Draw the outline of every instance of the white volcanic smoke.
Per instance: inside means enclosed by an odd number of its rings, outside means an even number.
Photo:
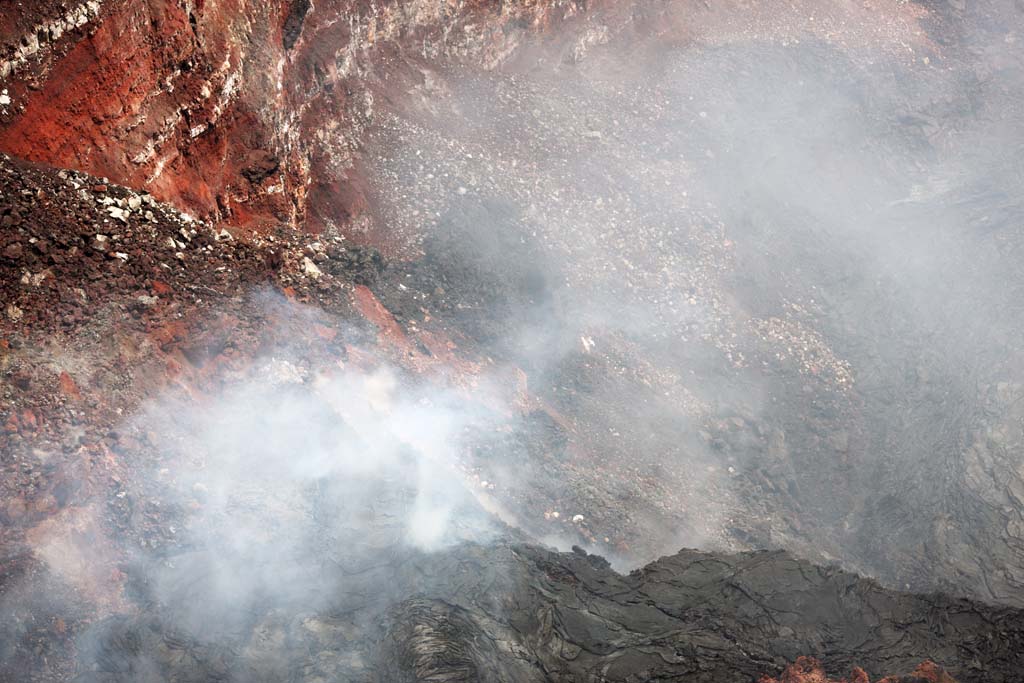
[[[135,425],[160,434],[162,457],[175,468],[160,475],[181,498],[181,503],[198,511],[187,515],[187,526],[179,531],[188,544],[207,549],[216,563],[230,565],[211,572],[237,588],[245,587],[245,593],[265,595],[281,586],[296,590],[295,573],[305,574],[323,563],[317,535],[336,533],[339,520],[317,520],[317,508],[332,509],[343,504],[356,518],[371,511],[394,518],[389,522],[392,541],[427,551],[455,542],[460,536],[451,518],[456,507],[470,502],[458,465],[460,431],[480,414],[467,399],[437,386],[416,387],[400,384],[394,372],[384,366],[370,371],[341,370],[332,376],[306,377],[292,364],[279,357],[264,364],[257,379],[232,388],[206,405],[188,405],[168,400],[157,401]],[[391,504],[375,499],[379,482],[392,489]],[[236,558],[244,558],[244,567],[235,565]]]

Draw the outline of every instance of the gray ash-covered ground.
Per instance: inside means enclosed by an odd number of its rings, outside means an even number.
[[[584,60],[536,71],[481,75],[469,70],[432,75],[402,109],[382,119],[369,148],[386,206],[385,219],[405,229],[409,251],[425,254],[409,268],[414,291],[380,293],[397,310],[420,297],[441,320],[469,319],[486,352],[521,369],[570,442],[546,478],[562,481],[562,494],[522,515],[534,534],[557,536],[566,503],[586,514],[593,549],[627,564],[644,562],[680,544],[734,549],[780,547],[823,561],[836,561],[899,588],[951,590],[1006,604],[1021,605],[1024,480],[1020,432],[1021,242],[1020,103],[1024,66],[1016,30],[993,19],[1018,9],[989,3],[937,11],[922,43],[899,55],[815,41],[757,40],[720,45],[615,44],[592,48]],[[513,245],[501,261],[449,264],[435,255],[434,234],[451,234],[453,222],[474,241]],[[430,281],[471,281],[480,299],[459,300],[458,287],[446,286],[443,305]],[[509,314],[475,322],[485,293]],[[544,283],[536,292],[524,293],[525,282]]]
[[[484,347],[505,359],[527,364],[530,346],[541,348],[564,340],[542,335],[545,321],[558,316],[554,294],[558,287],[557,265],[529,233],[517,205],[504,200],[471,198],[457,204],[438,220],[438,226],[424,238],[422,258],[410,261],[397,260],[390,263],[388,277],[379,281],[375,288],[384,304],[401,320],[422,319],[425,310],[470,340],[475,347]],[[520,332],[527,327],[538,332],[534,339],[523,339]]]

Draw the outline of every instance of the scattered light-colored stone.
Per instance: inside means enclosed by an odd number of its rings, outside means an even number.
[[[309,257],[303,257],[303,270],[306,275],[315,279],[322,277],[322,272]]]

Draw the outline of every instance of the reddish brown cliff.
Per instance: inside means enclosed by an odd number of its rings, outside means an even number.
[[[343,0],[280,0],[265,3],[156,0],[93,0],[68,9],[65,3],[41,3],[12,10],[0,27],[0,41],[5,45],[0,71],[5,89],[0,119],[0,149],[21,157],[84,170],[151,191],[155,196],[206,217],[225,218],[240,226],[298,222],[308,217],[314,230],[350,219],[366,207],[353,156],[361,130],[374,113],[375,93],[390,73],[412,79],[416,61],[447,55],[469,57],[488,66],[499,63],[512,52],[523,35],[580,13],[580,2],[370,4]]]
[[[329,227],[387,246],[374,222],[357,154],[362,133],[377,111],[400,105],[401,96],[431,80],[429,65],[461,60],[489,70],[523,55],[526,38],[541,36],[530,51],[550,50],[553,63],[578,60],[590,44],[605,42],[629,28],[658,36],[658,40],[728,42],[744,38],[810,35],[845,46],[901,47],[921,40],[917,8],[892,2],[820,10],[811,3],[794,3],[781,13],[728,2],[714,7],[682,1],[639,10],[622,3],[546,0],[500,3],[460,0],[450,2],[368,3],[357,0],[276,0],[256,3],[241,0],[91,0],[75,4],[50,0],[4,7],[0,31],[0,149],[15,156],[81,170],[141,189],[192,213],[247,228],[303,223],[313,232]]]

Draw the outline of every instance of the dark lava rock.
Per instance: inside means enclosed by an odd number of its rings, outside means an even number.
[[[253,626],[216,647],[153,616],[109,619],[92,632],[89,651],[94,658],[79,682],[137,681],[149,667],[176,681],[251,680],[313,680],[302,673],[316,667],[344,680],[389,681],[753,681],[765,674],[775,675],[802,653],[817,653],[829,671],[847,671],[859,664],[874,678],[888,671],[911,671],[927,654],[962,682],[1017,682],[1024,659],[1024,613],[937,594],[920,596],[893,592],[843,571],[813,566],[780,551],[725,555],[686,550],[623,576],[577,553],[560,553],[530,545],[500,543],[490,546],[467,544],[436,554],[409,553],[373,567],[323,597],[323,610],[298,614],[252,615]],[[254,644],[265,641],[278,644],[269,659]],[[380,590],[364,592],[375,583]]]
[[[350,281],[356,284],[369,286],[375,284],[386,266],[384,258],[376,248],[353,245],[343,247],[333,244],[327,247],[327,254],[329,260],[319,261],[325,270],[336,277]]]

